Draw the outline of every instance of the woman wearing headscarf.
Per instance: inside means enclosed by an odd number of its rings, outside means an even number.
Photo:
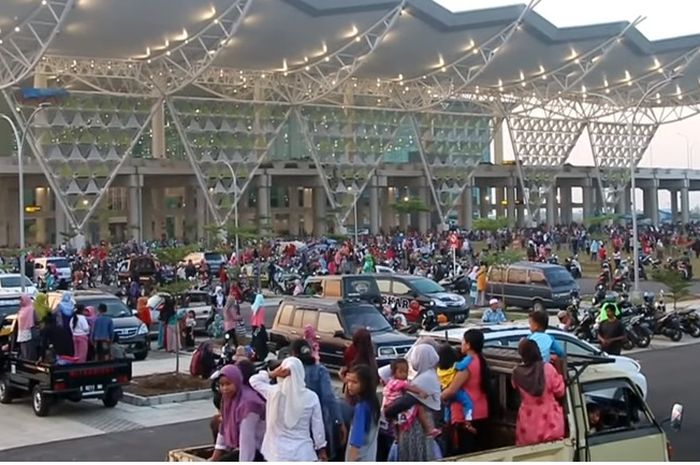
[[[227,365],[221,370],[220,391],[222,395],[221,414],[221,422],[212,459],[212,461],[226,461],[226,455],[233,451],[238,449],[238,462],[251,462],[256,459],[260,451],[265,433],[265,402],[255,391],[245,384],[243,374],[237,365]]]
[[[472,419],[471,423],[475,429],[469,428],[463,416],[459,414],[461,410],[451,417],[451,424],[447,425],[450,432],[447,445],[449,454],[470,453],[478,450],[478,445],[482,443],[479,439],[485,429],[483,424],[488,418],[488,401],[487,396],[489,380],[489,370],[488,365],[482,353],[484,345],[484,336],[481,331],[472,329],[464,333],[461,350],[463,356],[469,356],[473,359],[466,370],[457,372],[449,386],[442,393],[442,400],[447,402],[453,399],[458,390],[465,390],[473,403]]]
[[[299,358],[304,367],[306,387],[316,393],[320,401],[327,442],[327,452],[330,460],[342,459],[343,447],[347,439],[348,432],[341,409],[341,403],[335,396],[328,369],[313,357],[311,346],[303,339],[297,339],[290,344],[290,352],[291,356]]]
[[[268,337],[265,326],[264,298],[261,291],[258,291],[251,307],[252,314],[251,318],[252,336],[251,344],[255,352],[256,360],[264,360],[268,354]]]
[[[315,362],[320,362],[320,346],[318,341],[316,331],[312,325],[308,324],[304,326],[303,339],[308,343],[311,350],[311,355]]]
[[[386,408],[385,414],[388,419],[395,419],[399,413],[415,405],[429,410],[432,415],[426,415],[430,418],[441,409],[440,394],[440,385],[436,370],[438,365],[439,359],[438,353],[431,344],[422,343],[413,347],[407,357],[409,368],[416,374],[411,381],[412,385],[420,389],[426,396],[420,398],[410,392]],[[389,460],[419,462],[436,460],[441,458],[441,453],[439,447],[433,438],[427,436],[420,422],[415,420],[401,435],[389,454]]]
[[[512,377],[512,384],[520,392],[521,402],[516,423],[516,446],[530,445],[562,439],[565,434],[564,415],[562,407],[558,400],[565,395],[565,384],[563,378],[552,364],[543,362],[540,351],[536,343],[527,339],[522,339],[518,347],[523,363],[514,369]]]
[[[35,298],[34,303],[34,307],[38,321],[42,322],[45,321],[46,317],[51,314],[51,311],[48,300],[48,295],[45,293],[38,293]]]
[[[90,331],[90,327],[87,319],[84,314],[85,308],[82,304],[78,304],[70,323],[70,328],[73,336],[74,354],[77,363],[83,363],[87,361]]]
[[[69,324],[74,312],[74,306],[73,297],[71,292],[66,291],[62,295],[61,301],[59,303],[57,308],[59,312],[61,325],[65,330],[69,331]]]
[[[20,306],[17,318],[17,342],[20,347],[20,353],[23,359],[32,360],[37,360],[36,345],[37,341],[33,341],[32,328],[36,327],[36,322],[34,310],[31,299],[28,295],[22,294],[20,298]]]
[[[326,440],[322,414],[318,396],[306,387],[304,379],[304,369],[301,361],[294,356],[285,359],[278,368],[269,373],[262,371],[250,378],[250,385],[267,400],[266,411],[266,430],[262,445],[261,451],[266,461],[327,461]],[[270,378],[277,378],[277,385],[270,385]]]

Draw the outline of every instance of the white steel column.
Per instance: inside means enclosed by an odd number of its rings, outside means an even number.
[[[679,190],[673,189],[669,189],[671,201],[671,214],[672,222],[674,223],[679,220],[678,202],[678,198]]]
[[[257,198],[258,216],[258,226],[262,229],[266,226],[271,226],[273,222],[271,217],[270,202],[271,176],[266,173],[260,173],[258,176],[258,194]]]
[[[370,233],[374,235],[378,234],[381,228],[381,221],[379,199],[379,184],[376,174],[370,178],[369,191]]]
[[[314,186],[312,192],[314,216],[314,226],[313,230],[315,236],[320,237],[326,234],[328,230],[327,225],[328,220],[327,209],[327,195],[324,186]]]
[[[142,188],[142,180],[140,179],[141,175],[135,174],[131,174],[129,177],[128,193],[129,197],[128,203],[129,207],[128,214],[128,219],[129,237],[134,240],[141,242],[143,241],[143,217],[142,213],[143,209]]]
[[[683,179],[683,186],[681,189],[681,220],[684,225],[690,223],[689,195],[689,184],[687,179]]]

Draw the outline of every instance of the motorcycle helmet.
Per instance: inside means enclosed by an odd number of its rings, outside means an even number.
[[[645,304],[650,305],[653,303],[654,299],[654,294],[647,291],[646,290],[643,294],[643,300]]]

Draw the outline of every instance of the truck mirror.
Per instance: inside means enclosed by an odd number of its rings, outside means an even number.
[[[345,336],[345,332],[342,330],[338,330],[334,332],[333,335],[334,338],[344,338]]]
[[[682,427],[683,413],[683,405],[677,403],[672,406],[670,424],[671,428],[675,431],[680,431]]]

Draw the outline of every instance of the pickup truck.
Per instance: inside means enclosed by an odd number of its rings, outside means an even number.
[[[21,359],[16,352],[0,352],[0,403],[7,404],[24,393],[30,393],[34,414],[41,417],[48,416],[51,407],[57,400],[66,399],[77,402],[83,399],[100,398],[107,409],[117,405],[122,395],[122,386],[130,384],[132,376],[131,359],[91,362],[63,365],[43,363]]]
[[[520,401],[518,393],[511,384],[511,373],[520,361],[517,350],[510,348],[496,348],[486,347],[484,353],[493,374],[489,400],[491,413],[484,437],[489,439],[484,451],[447,458],[446,461],[537,461],[541,462],[564,461],[580,461],[584,462],[619,461],[637,462],[648,461],[669,461],[670,446],[661,425],[654,417],[635,382],[608,357],[567,356],[567,388],[564,400],[567,436],[559,441],[519,447],[514,445],[516,420]],[[674,404],[669,425],[674,429],[679,430],[682,422],[682,405]],[[595,429],[589,423],[588,409],[594,406],[600,411],[601,424]]]
[[[511,374],[520,361],[517,351],[511,348],[487,347],[483,351],[492,373],[489,392],[490,418],[484,426],[482,452],[448,457],[443,461],[491,462],[536,461],[540,462],[669,461],[671,449],[661,424],[654,417],[634,381],[609,358],[571,355],[566,359],[567,388],[564,400],[567,436],[562,440],[527,446],[515,446],[515,429],[520,401],[518,393],[511,383]],[[173,450],[169,452],[167,460],[177,462],[206,461],[214,447],[210,445]],[[672,429],[679,430],[682,423],[682,405],[674,404],[669,422]],[[595,405],[601,413],[601,422],[595,430],[589,423],[588,409]]]

